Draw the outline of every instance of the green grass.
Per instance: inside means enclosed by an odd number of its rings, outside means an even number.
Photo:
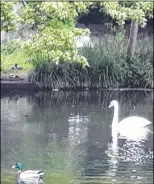
[[[4,55],[2,51],[1,56],[1,66],[2,70],[7,70],[5,71],[9,70],[10,67],[14,66],[15,62],[16,63],[20,66],[23,67],[23,71],[30,71],[28,70],[32,69],[32,65],[26,60],[28,59],[25,53],[25,52],[20,49],[21,50],[17,50],[10,54]]]

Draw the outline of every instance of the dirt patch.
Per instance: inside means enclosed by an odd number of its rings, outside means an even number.
[[[1,90],[17,89],[30,90],[38,89],[38,86],[35,84],[30,83],[28,80],[28,72],[22,71],[1,71]]]
[[[9,82],[14,81],[28,81],[28,72],[22,71],[18,72],[20,71],[1,71],[1,81],[11,81]]]

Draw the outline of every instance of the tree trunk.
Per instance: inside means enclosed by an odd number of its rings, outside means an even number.
[[[128,58],[130,58],[134,57],[136,45],[137,36],[138,30],[138,23],[136,21],[132,20],[131,23],[130,33],[129,37],[128,48]]]

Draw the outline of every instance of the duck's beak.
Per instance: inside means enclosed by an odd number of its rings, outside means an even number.
[[[12,168],[15,168],[17,166],[13,165]]]

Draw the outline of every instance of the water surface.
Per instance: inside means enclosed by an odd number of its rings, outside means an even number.
[[[115,99],[119,101],[120,106],[119,117],[120,120],[131,115],[136,115],[144,117],[153,122],[153,99],[152,92],[136,91],[103,91],[101,92],[39,92],[39,93],[8,95],[4,93],[1,98],[1,165],[2,173],[12,173],[10,167],[18,161],[22,162],[25,169],[43,169],[45,172],[53,174],[62,173],[70,173],[75,176],[80,184],[89,183],[89,184],[110,183],[153,183],[153,136],[149,133],[147,139],[141,142],[137,142],[125,140],[118,140],[118,151],[115,156],[112,149],[111,126],[113,115],[113,109],[108,109],[109,102]],[[148,128],[152,130],[152,125]]]

